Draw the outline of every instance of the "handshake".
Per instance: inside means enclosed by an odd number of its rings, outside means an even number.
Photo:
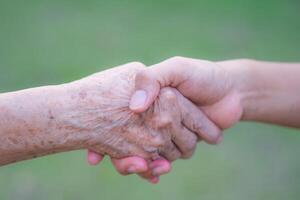
[[[219,62],[215,62],[179,57],[174,57],[152,66],[146,68],[143,64],[135,62],[107,70],[67,84],[34,88],[15,92],[0,94],[0,165],[8,164],[19,161],[55,153],[89,148],[88,157],[89,164],[97,165],[105,155],[109,155],[116,169],[123,175],[136,173],[153,183],[159,182],[159,176],[170,171],[172,161],[181,158],[191,158],[196,148],[197,142],[202,141],[212,144],[219,144],[222,140],[222,130],[229,128],[241,120],[248,120],[266,122],[295,127],[300,127],[300,94],[296,92],[300,83],[300,64],[262,62],[243,59]]]
[[[242,113],[239,97],[228,70],[221,64],[200,60],[179,57],[175,57],[150,67],[146,68],[143,64],[135,62],[111,69],[73,83],[75,88],[80,88],[81,100],[80,109],[75,109],[71,116],[74,121],[69,124],[76,124],[79,128],[87,130],[96,136],[91,140],[96,144],[89,147],[88,160],[90,164],[94,165],[100,162],[104,154],[109,154],[117,170],[124,175],[136,173],[154,183],[159,182],[159,176],[170,171],[171,167],[170,162],[181,158],[186,159],[192,156],[196,148],[197,142],[202,140],[210,144],[219,144],[222,140],[222,130],[230,127],[240,120]]]

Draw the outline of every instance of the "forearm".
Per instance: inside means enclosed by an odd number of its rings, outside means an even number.
[[[233,77],[235,87],[240,95],[243,112],[242,120],[258,121],[271,123],[295,127],[300,127],[300,64],[263,62],[251,60],[236,60],[234,61],[229,61],[221,62],[221,65],[228,69]]]
[[[0,94],[0,165],[6,164],[49,154],[83,148],[82,141],[87,137],[84,134],[70,130],[64,124],[60,117],[67,109],[71,109],[71,105],[66,105],[66,98],[71,98],[66,94],[65,90],[61,90],[61,86],[49,86],[31,89],[10,93]]]

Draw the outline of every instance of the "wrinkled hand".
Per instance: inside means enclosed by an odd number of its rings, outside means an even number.
[[[140,172],[140,175],[153,181],[157,181],[157,176],[170,170],[170,165],[164,158],[172,161],[179,158],[189,158],[194,152],[197,140],[197,136],[209,135],[210,138],[220,137],[220,130],[195,106],[174,89],[167,88],[160,91],[158,98],[150,108],[146,112],[139,114],[132,112],[129,108],[129,102],[134,89],[135,74],[144,69],[144,66],[138,63],[132,63],[123,66],[102,72],[76,82],[74,83],[81,86],[81,91],[86,91],[83,96],[87,96],[83,102],[84,112],[88,112],[87,119],[75,115],[74,118],[80,121],[79,123],[85,126],[94,127],[90,130],[99,136],[90,147],[91,150],[88,156],[90,163],[95,164],[99,162],[104,154],[108,154],[114,158],[122,158],[135,155],[139,157],[132,157],[119,160],[113,159],[113,162],[121,174],[136,173]],[[101,135],[96,133],[101,131]],[[153,171],[148,171],[150,167]]]
[[[204,112],[210,119],[222,129],[229,128],[239,121],[242,115],[242,107],[240,101],[240,97],[238,93],[238,87],[234,80],[236,78],[240,78],[239,75],[234,76],[231,72],[230,68],[234,68],[234,62],[225,61],[216,63],[207,61],[180,57],[174,57],[153,66],[146,68],[138,73],[136,77],[135,89],[136,91],[131,100],[130,105],[131,110],[138,113],[143,112],[149,108],[157,96],[161,88],[169,86],[177,89],[182,94],[196,104],[198,108]],[[211,137],[207,134],[202,134],[200,138],[209,143],[213,143],[217,141],[216,143],[220,143],[222,139],[222,134],[218,137]],[[167,169],[170,163],[165,162],[158,166],[158,169]],[[142,163],[142,160],[137,160],[136,162]],[[128,162],[134,163],[131,159]],[[203,122],[199,121],[199,123],[204,124]],[[161,175],[166,171],[162,171]]]

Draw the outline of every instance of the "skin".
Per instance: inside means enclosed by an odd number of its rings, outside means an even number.
[[[153,182],[157,182],[159,173],[169,171],[170,167],[165,160],[172,161],[181,158],[188,158],[192,156],[199,136],[205,136],[210,143],[216,143],[221,135],[220,129],[213,123],[194,105],[173,88],[162,89],[152,106],[144,113],[136,113],[129,109],[129,102],[134,89],[135,75],[144,69],[144,65],[137,63],[128,64],[98,73],[77,81],[61,85],[40,87],[0,95],[0,166],[49,154],[87,148],[98,155],[107,155],[114,158],[113,162],[118,168],[127,167],[126,173],[133,173],[143,168],[140,175],[147,178]],[[141,159],[145,162],[139,166],[127,164],[115,158],[125,158],[129,160]],[[159,170],[149,171],[148,169],[163,165]]]
[[[298,114],[300,110],[300,94],[297,89],[300,83],[300,63],[276,63],[257,61],[244,59],[218,62],[213,62],[188,58],[179,57],[175,57],[146,69],[136,75],[136,91],[144,90],[148,97],[144,104],[138,106],[134,104],[135,100],[133,95],[130,108],[136,112],[143,112],[149,107],[157,95],[159,89],[168,86],[176,88],[179,92],[192,101],[201,109],[205,112],[210,119],[223,129],[231,127],[241,120],[265,122],[300,128],[300,117]]]
[[[136,75],[135,92],[131,98],[130,107],[133,112],[140,113],[146,111],[153,102],[159,93],[160,89],[166,87],[171,87],[175,88],[182,94],[196,105],[198,109],[203,111],[207,116],[211,120],[222,129],[230,128],[240,121],[252,121],[263,122],[287,126],[291,127],[300,128],[300,95],[299,91],[300,79],[300,63],[277,63],[267,62],[245,59],[232,60],[217,62],[181,57],[173,57],[143,70]],[[130,160],[132,164],[136,160]],[[143,95],[135,95],[138,93]],[[163,164],[167,166],[167,162]]]

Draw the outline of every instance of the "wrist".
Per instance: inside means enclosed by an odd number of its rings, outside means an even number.
[[[262,83],[261,78],[262,74],[260,74],[258,65],[259,63],[258,61],[247,59],[238,59],[236,60],[231,60],[219,62],[218,64],[227,71],[229,75],[229,79],[231,80],[232,84],[232,89],[236,95],[239,100],[239,103],[242,109],[241,120],[255,120],[255,116],[257,111],[257,106],[261,103],[263,103],[265,97],[264,92],[268,90],[268,85]]]
[[[60,86],[50,86],[35,88],[14,92],[2,94],[0,96],[0,136],[3,140],[0,144],[0,165],[11,163],[17,161],[24,160],[44,155],[73,150],[82,148],[83,136],[79,133],[75,133],[70,130],[64,125],[64,121],[62,117],[68,107],[66,103],[67,99],[62,85]]]
[[[59,119],[62,124],[63,129],[70,132],[70,131],[76,135],[80,148],[85,148],[92,149],[99,153],[103,150],[106,138],[110,134],[112,133],[114,128],[118,126],[122,126],[130,115],[130,113],[126,116],[118,116],[124,112],[125,114],[129,103],[129,90],[121,91],[117,91],[122,87],[116,87],[115,80],[111,75],[109,70],[107,73],[98,73],[90,76],[70,83],[63,86],[64,94],[67,100],[64,106],[64,109],[59,116]],[[126,84],[120,84],[125,87],[127,83]],[[112,73],[113,75],[117,75],[117,73]]]
[[[61,141],[64,141],[64,148],[67,150],[85,149],[90,147],[90,142],[88,141],[93,141],[94,137],[86,126],[82,125],[82,120],[81,116],[85,114],[86,110],[85,109],[89,105],[84,101],[90,101],[86,97],[87,95],[85,89],[79,87],[72,83],[57,85],[50,89],[51,91],[51,96],[45,106],[51,111],[52,116],[48,117],[53,123],[51,127],[49,127],[61,137]]]
[[[236,60],[220,62],[223,67],[228,71],[233,82],[233,88],[236,90],[240,100],[243,112],[241,120],[256,121],[272,123],[296,127],[299,127],[299,120],[298,114],[300,110],[300,95],[297,91],[300,83],[299,78],[300,71],[299,64],[287,63],[275,63],[243,59],[241,60]]]

